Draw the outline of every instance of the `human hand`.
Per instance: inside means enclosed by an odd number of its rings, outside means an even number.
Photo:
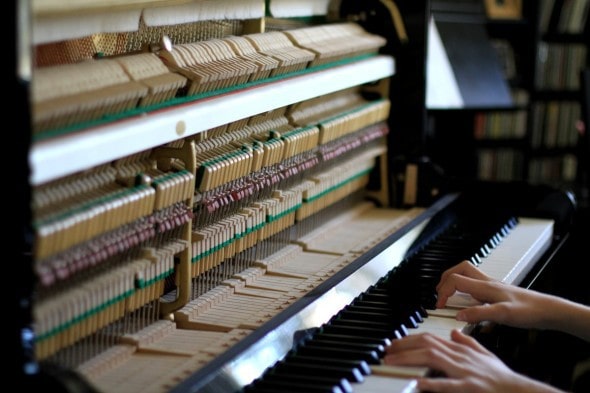
[[[557,307],[562,301],[555,297],[528,289],[499,282],[487,276],[469,262],[464,261],[443,273],[440,281],[436,288],[438,293],[437,308],[444,308],[449,298],[457,291],[469,294],[483,305],[464,308],[457,313],[457,319],[469,323],[476,323],[482,321],[490,321],[523,328],[542,328],[549,327],[549,320],[552,307]]]
[[[559,390],[516,373],[506,366],[502,361],[471,337],[463,334],[457,330],[452,330],[450,341],[428,333],[410,335],[398,340],[394,340],[387,350],[382,362],[387,365],[402,366],[415,366],[426,367],[443,373],[444,377],[423,377],[417,379],[417,388],[422,391],[447,393],[452,392],[476,393],[495,392],[509,393],[516,392],[559,392]]]

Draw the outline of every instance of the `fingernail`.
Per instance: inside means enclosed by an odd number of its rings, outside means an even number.
[[[459,311],[456,315],[456,320],[461,321],[466,321],[465,314],[463,311]]]

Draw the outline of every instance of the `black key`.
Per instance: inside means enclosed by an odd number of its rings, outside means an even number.
[[[410,316],[408,312],[395,312],[399,310],[393,310],[389,311],[385,310],[381,311],[370,311],[369,309],[356,306],[351,306],[344,309],[337,314],[337,317],[343,319],[362,320],[389,324],[390,327],[395,326],[406,325],[409,323],[411,328],[416,328],[417,326],[414,319]]]
[[[360,344],[377,345],[385,347],[389,346],[391,344],[391,340],[387,338],[371,337],[365,337],[358,335],[352,335],[331,333],[321,332],[321,331],[313,335],[313,340],[331,340],[346,343]]]
[[[408,335],[407,328],[400,322],[395,324],[361,320],[356,320],[341,318],[339,316],[330,320],[329,325],[344,326],[356,327],[365,328],[376,329],[381,330],[386,333],[386,337],[391,337],[391,335],[397,336],[398,332],[402,337]]]
[[[259,379],[266,381],[277,381],[297,383],[303,381],[307,384],[323,385],[327,386],[330,385],[339,387],[343,393],[352,393],[353,389],[349,381],[343,378],[330,378],[318,376],[301,375],[284,373],[277,370],[272,369]]]
[[[373,293],[368,292],[366,293],[360,294],[355,300],[361,301],[372,302],[376,302],[381,303],[390,304],[395,301],[393,301],[388,294],[377,293],[373,294]]]
[[[325,325],[324,329],[335,328],[343,328],[358,329],[367,333],[364,333],[371,336],[369,337],[377,337],[398,338],[403,337],[402,331],[401,329],[391,328],[387,326],[380,325],[375,323],[371,324],[364,321],[356,321],[340,319],[333,319]]]
[[[281,393],[344,393],[338,385],[323,384],[319,385],[317,384],[301,382],[287,382],[259,380],[261,381],[256,381],[252,384],[246,387],[243,391],[246,393],[270,393],[272,392]]]
[[[365,326],[373,328],[387,330],[393,328],[397,328],[402,322],[400,317],[392,313],[388,314],[366,313],[344,310],[342,310],[331,319],[328,323],[333,324],[341,323],[345,324],[349,323],[355,326]]]
[[[358,370],[363,375],[369,375],[371,372],[370,366],[365,360],[355,359],[350,360],[346,359],[331,358],[322,356],[301,355],[293,353],[289,355],[284,359],[286,364],[298,364],[326,366],[354,369]]]
[[[341,348],[345,350],[362,351],[372,351],[376,353],[380,359],[385,353],[385,346],[380,344],[374,344],[353,342],[348,339],[344,339],[336,340],[338,338],[315,335],[312,340],[304,345],[312,345],[316,347],[329,348]]]
[[[382,330],[384,329],[375,329],[364,327],[355,326],[351,326],[332,324],[327,324],[321,328],[321,332],[336,334],[343,334],[355,336],[365,337],[380,338],[394,339],[403,338],[399,331],[392,329]]]
[[[385,303],[366,301],[355,301],[343,309],[347,310],[383,313],[403,316],[402,319],[408,316],[413,317],[418,323],[422,322],[422,319],[427,317],[428,315],[426,311],[422,305],[415,303],[407,303],[407,299],[403,299],[403,303]]]
[[[294,352],[297,356],[314,356],[352,360],[362,360],[370,364],[380,364],[380,358],[377,352],[373,351],[369,351],[353,350],[349,348],[344,349],[340,348],[331,348],[319,346],[315,346],[313,340],[312,342],[306,343],[297,348]]]
[[[350,382],[362,382],[365,378],[358,368],[352,368],[331,366],[315,364],[287,363],[279,363],[276,367],[280,372],[295,373],[293,374],[325,377],[329,377],[341,379],[342,378],[346,379]]]

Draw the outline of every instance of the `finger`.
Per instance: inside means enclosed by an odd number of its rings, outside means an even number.
[[[429,348],[434,348],[436,349],[450,358],[463,351],[463,347],[462,343],[440,337],[440,336],[429,333],[421,333],[417,334],[413,334],[397,340],[394,340],[386,349],[386,355],[395,355],[400,353]]]
[[[465,384],[462,380],[458,379],[445,378],[419,378],[417,381],[417,389],[422,392],[445,393],[451,393],[462,392],[466,391]]]
[[[498,283],[493,281],[481,280],[455,274],[452,274],[440,288],[438,292],[437,307],[440,308],[445,306],[448,299],[451,296],[457,291],[463,292],[469,294],[475,299],[481,302],[486,302],[493,303],[504,300],[503,292],[499,290]]]
[[[459,311],[456,316],[457,320],[470,323],[475,323],[483,321],[489,321],[499,323],[504,323],[507,319],[504,303],[498,302],[499,303],[486,304],[479,306],[470,307]]]
[[[437,289],[437,297],[436,308],[444,308],[447,303],[449,298],[462,288],[469,288],[469,284],[464,281],[467,280],[472,280],[472,279],[457,273],[451,273],[447,278]],[[469,293],[466,289],[464,292]]]
[[[421,333],[419,334],[412,334],[404,337],[400,339],[394,340],[392,342],[386,349],[386,353],[391,354],[406,351],[418,349],[430,346],[436,346],[441,345],[436,341],[442,341],[442,339],[437,336],[427,333]]]
[[[448,339],[427,332],[424,333],[412,334],[399,339],[394,340],[385,350],[386,354],[393,354],[406,351],[432,347],[438,348],[439,350],[444,351],[448,346],[453,347],[456,345]],[[457,349],[451,348],[451,352]]]
[[[472,349],[480,353],[485,354],[490,354],[491,352],[481,345],[477,340],[470,336],[463,333],[457,329],[453,329],[451,332],[451,340],[458,344],[467,346]]]
[[[441,276],[441,278],[436,288],[438,290],[441,285],[453,274],[457,274],[468,277],[478,279],[487,280],[491,279],[476,267],[468,261],[465,260],[451,268],[446,270]]]
[[[382,358],[385,364],[400,366],[413,366],[426,367],[440,371],[448,375],[459,375],[463,369],[464,353],[469,348],[462,344],[441,338],[428,333],[413,336],[417,339],[407,340],[405,344],[410,344],[411,348],[403,345],[394,346],[393,343],[390,347],[396,347]],[[396,340],[397,343],[404,344],[403,340]]]
[[[433,347],[426,347],[422,348],[403,351],[398,353],[385,355],[382,360],[385,365],[400,366],[425,367],[445,373],[449,370],[453,370],[455,366],[453,363],[452,359],[448,358],[444,353],[437,348]]]

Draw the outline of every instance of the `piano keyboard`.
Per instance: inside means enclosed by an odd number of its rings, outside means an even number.
[[[490,240],[488,244],[493,251],[491,251],[489,257],[483,259],[480,268],[484,273],[500,281],[511,284],[519,284],[530,270],[533,264],[538,258],[547,248],[551,241],[553,233],[553,222],[549,220],[526,218],[520,218],[518,224],[513,227],[511,236],[502,236],[502,233],[498,233],[496,238]],[[498,243],[498,247],[494,246]]]
[[[466,299],[465,294],[456,294],[451,297],[445,309],[433,309],[436,298],[435,286],[442,272],[461,260],[469,260],[493,278],[511,284],[520,284],[526,275],[551,244],[553,233],[553,220],[511,217],[493,229],[487,229],[479,232],[453,226],[437,236],[421,250],[403,261],[338,312],[329,322],[312,331],[292,350],[262,376],[242,389],[243,393],[276,392],[322,392],[363,393],[396,392],[403,393],[415,391],[416,377],[426,375],[430,370],[419,367],[394,367],[381,364],[384,348],[393,340],[407,335],[427,332],[448,338],[451,330],[458,329],[468,334],[476,326],[455,320],[457,309],[473,304],[473,299]]]

